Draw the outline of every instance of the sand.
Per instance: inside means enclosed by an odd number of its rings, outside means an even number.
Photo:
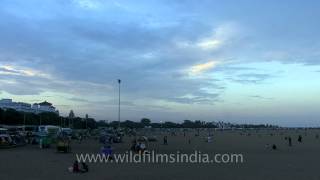
[[[127,179],[134,180],[174,180],[172,179],[191,180],[198,179],[200,180],[211,179],[225,180],[223,179],[242,180],[256,179],[269,180],[300,179],[316,180],[320,179],[319,163],[320,159],[320,139],[315,138],[316,134],[320,134],[319,130],[298,131],[294,130],[257,131],[251,130],[241,136],[239,131],[233,131],[215,132],[212,143],[205,142],[205,137],[207,133],[203,132],[199,137],[195,137],[193,132],[189,132],[185,138],[181,132],[176,136],[172,136],[168,134],[168,145],[162,145],[162,138],[164,134],[157,134],[159,142],[150,143],[148,148],[161,153],[174,153],[178,151],[187,153],[191,153],[195,150],[210,154],[215,153],[242,153],[244,157],[244,163],[219,164],[183,163],[142,163],[138,164],[132,163],[114,164],[116,163],[89,163],[90,172],[83,174],[75,174],[67,172],[67,168],[72,165],[76,153],[99,153],[101,145],[95,139],[87,139],[80,144],[77,142],[72,142],[72,153],[65,154],[61,153],[57,153],[54,147],[47,149],[40,149],[35,145],[29,145],[22,147],[11,149],[0,149],[0,180],[17,180],[21,179],[28,180],[71,180],[75,179],[80,180],[84,179],[105,180],[123,180]],[[125,137],[125,143],[114,144],[115,153],[123,153],[129,149],[132,137]],[[292,138],[293,146],[289,147],[284,139],[289,134]],[[278,150],[267,149],[265,144],[277,144]],[[303,143],[298,143],[297,140],[299,134],[303,137]],[[189,138],[191,139],[191,144],[187,143]]]

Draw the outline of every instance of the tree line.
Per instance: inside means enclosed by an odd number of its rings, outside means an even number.
[[[191,120],[185,120],[181,123],[177,123],[168,121],[161,123],[159,123],[151,122],[151,120],[147,118],[143,118],[138,122],[137,122],[129,120],[121,121],[120,124],[121,127],[132,128],[143,128],[147,127],[156,128],[218,128],[222,127],[235,128],[274,128],[278,126],[276,126],[265,124],[260,124],[256,125],[252,124],[235,124],[219,122],[218,123],[214,122],[209,122],[198,120],[193,121]],[[97,122],[99,127],[113,127],[115,128],[119,126],[119,122],[117,121],[113,121],[109,123],[108,123],[104,121],[99,121]]]
[[[14,109],[9,109],[5,110],[0,108],[0,124],[11,125],[55,125],[63,127],[69,127],[77,129],[83,129],[88,128],[93,129],[97,128],[97,122],[92,118],[69,117],[63,117],[58,115],[58,114],[51,112],[45,112],[37,114],[33,113],[23,112],[17,111]]]
[[[44,112],[39,114],[23,112],[20,112],[13,109],[9,109],[5,110],[0,108],[0,124],[11,125],[55,125],[63,127],[69,127],[77,129],[85,129],[87,128],[94,129],[98,127],[112,127],[116,128],[120,126],[126,128],[143,128],[147,127],[156,128],[217,128],[221,127],[236,128],[272,128],[277,126],[258,124],[260,125],[244,124],[235,124],[219,122],[218,123],[212,122],[207,122],[199,120],[191,121],[193,120],[185,120],[181,123],[177,123],[168,121],[162,123],[154,122],[147,118],[143,118],[138,122],[129,120],[121,121],[119,125],[118,121],[105,122],[107,121],[97,121],[93,118],[89,118],[87,114],[85,118],[76,117],[71,109],[70,113],[68,117],[62,117],[55,113],[49,112]]]

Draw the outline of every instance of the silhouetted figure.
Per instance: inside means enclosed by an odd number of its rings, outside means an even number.
[[[81,144],[82,140],[83,136],[82,138],[82,135],[79,135],[78,140],[79,144]]]
[[[189,138],[188,140],[188,144],[191,144],[191,139]]]
[[[273,150],[277,150],[277,146],[274,144],[273,143],[272,148]]]
[[[75,173],[79,172],[79,166],[78,161],[75,161],[73,165],[73,172]]]
[[[319,135],[317,133],[315,137],[317,139],[319,139]]]
[[[302,141],[302,136],[300,135],[299,134],[298,141],[299,142],[301,143]]]
[[[291,137],[288,137],[288,140],[289,146],[292,146],[292,141]]]
[[[168,144],[167,136],[164,136],[163,140],[163,144],[166,145]]]
[[[81,165],[80,171],[83,173],[85,173],[89,171],[88,165],[86,163],[82,162]]]

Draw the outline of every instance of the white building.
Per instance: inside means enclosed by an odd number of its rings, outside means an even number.
[[[41,103],[36,103],[32,105],[27,103],[21,102],[13,102],[12,99],[1,99],[0,102],[0,108],[5,109],[14,109],[17,111],[27,112],[34,113],[38,114],[44,112],[51,112],[59,114],[59,111],[50,103],[46,101],[45,101]]]

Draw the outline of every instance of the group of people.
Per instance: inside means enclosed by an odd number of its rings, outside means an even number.
[[[89,171],[89,167],[88,166],[85,162],[81,162],[81,164],[79,167],[79,163],[78,161],[74,161],[73,166],[69,167],[69,172],[74,173],[85,173]]]
[[[288,141],[288,146],[292,146],[292,139],[289,135],[288,137],[284,137],[286,138],[284,139]],[[300,143],[302,143],[302,137],[303,136],[299,135],[297,141]]]
[[[286,139],[284,140],[288,141],[288,146],[291,147],[292,145],[292,138],[289,136],[284,138]],[[267,150],[270,146],[272,150],[277,150],[277,148],[276,144],[272,144],[271,146],[268,144],[266,144],[266,146]],[[301,135],[299,135],[297,141],[300,143],[302,143],[302,139],[303,139]]]
[[[136,140],[134,140],[132,144],[130,149],[135,152],[142,152],[142,153],[146,151],[146,144],[143,142],[139,142]]]

